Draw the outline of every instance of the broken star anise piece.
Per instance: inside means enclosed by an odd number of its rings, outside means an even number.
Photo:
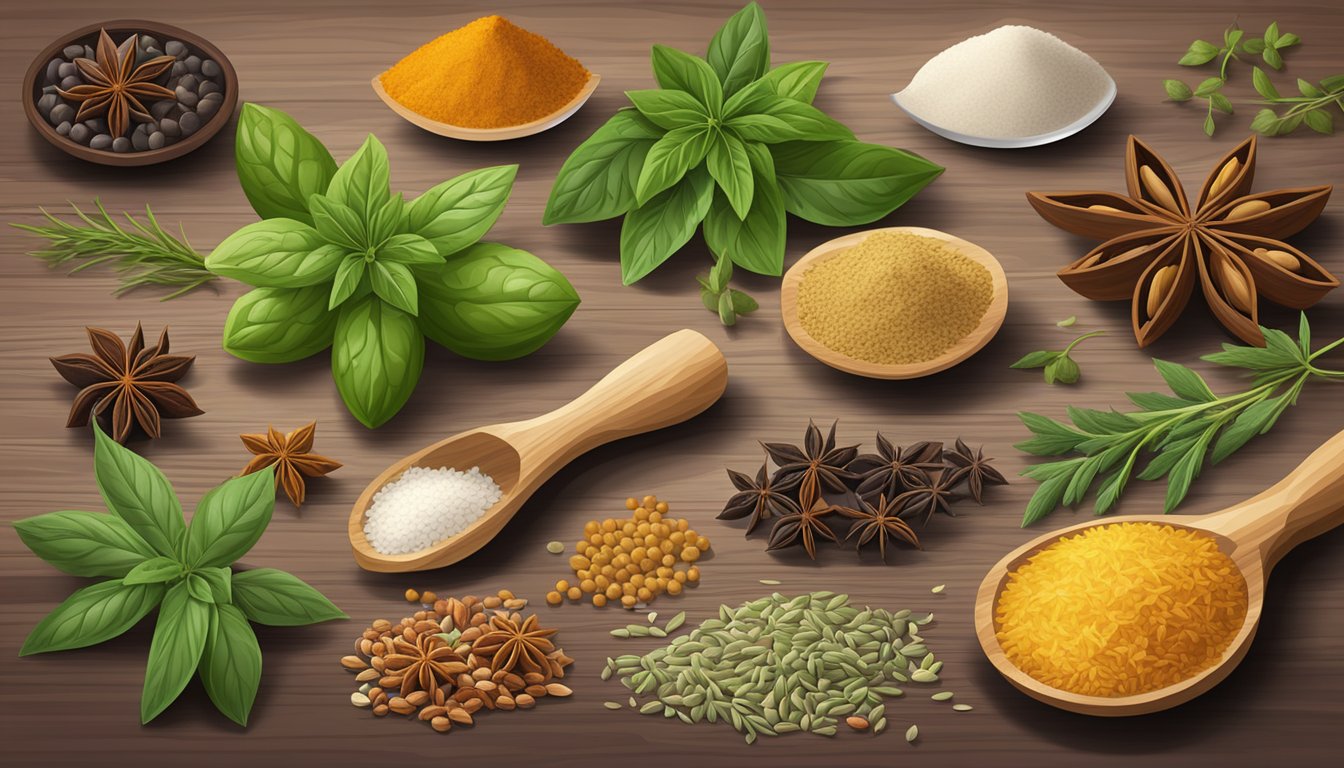
[[[1105,242],[1058,273],[1063,282],[1078,293],[1093,300],[1130,300],[1133,331],[1140,347],[1147,346],[1172,327],[1184,311],[1197,281],[1215,318],[1232,333],[1253,346],[1266,344],[1257,319],[1260,297],[1295,310],[1309,307],[1340,283],[1338,279],[1305,254],[1282,241],[1313,222],[1323,210],[1333,187],[1326,185],[1251,193],[1258,144],[1254,135],[1236,147],[1212,168],[1192,208],[1176,173],[1156,152],[1134,136],[1129,137],[1125,165],[1128,196],[1105,192],[1027,193],[1028,201],[1045,220],[1071,233]]]
[[[193,356],[170,355],[168,333],[165,327],[156,346],[146,347],[142,327],[138,324],[128,347],[113,333],[104,329],[86,328],[94,354],[80,353],[51,358],[51,362],[63,378],[81,389],[76,396],[67,421],[67,427],[86,426],[92,414],[110,420],[110,434],[116,441],[124,443],[136,425],[150,438],[160,437],[161,418],[183,418],[202,414],[191,396],[177,383],[187,372],[194,360]]]
[[[943,458],[951,471],[961,470],[960,480],[965,483],[971,496],[978,504],[983,504],[983,488],[985,484],[998,485],[1008,484],[1007,480],[998,469],[990,465],[991,459],[985,457],[983,447],[973,450],[958,436],[955,443],[955,448],[943,451]]]
[[[909,525],[899,517],[900,509],[895,499],[890,499],[884,494],[879,494],[877,502],[873,503],[861,497],[859,510],[841,509],[842,514],[858,521],[849,530],[846,539],[857,538],[856,551],[876,538],[878,542],[881,559],[885,562],[885,544],[888,539],[904,541],[922,550],[922,548],[917,535]]]
[[[243,469],[240,475],[246,475],[276,465],[275,478],[277,488],[282,488],[295,507],[302,507],[306,493],[305,477],[321,477],[342,466],[340,462],[312,452],[315,429],[315,422],[283,435],[273,427],[269,427],[266,434],[240,434],[243,443],[255,456]]]
[[[904,491],[918,486],[927,481],[929,471],[940,469],[943,465],[941,459],[943,447],[939,442],[920,441],[904,448],[894,445],[878,431],[876,438],[879,453],[859,455],[848,467],[849,471],[858,474],[862,478],[855,492],[862,498],[869,498],[883,494],[892,499]]]
[[[537,615],[531,615],[521,622],[497,615],[490,619],[489,630],[472,644],[472,653],[480,658],[491,657],[490,666],[494,671],[511,671],[518,667],[525,673],[538,673],[550,677],[554,671],[548,655],[556,649],[548,638],[556,633],[557,629],[540,629]]]
[[[827,437],[823,440],[821,430],[810,420],[802,447],[781,443],[763,443],[764,450],[780,469],[776,472],[775,483],[781,485],[797,480],[797,497],[803,510],[809,506],[803,501],[809,497],[818,499],[827,491],[841,494],[847,490],[846,482],[853,480],[855,476],[845,468],[858,456],[858,446],[836,447],[836,436],[837,420],[832,426]]]
[[[950,507],[961,497],[954,490],[961,484],[964,474],[969,470],[950,467],[927,477],[924,482],[897,496],[893,503],[899,510],[901,517],[917,517],[923,515],[925,525],[934,514],[940,512],[949,516],[955,516]]]
[[[81,104],[74,120],[81,121],[106,115],[110,136],[124,137],[132,119],[144,123],[152,122],[152,118],[143,101],[149,100],[176,99],[175,93],[154,81],[164,74],[176,60],[173,56],[159,56],[136,66],[138,35],[132,35],[117,47],[104,28],[99,34],[95,60],[81,57],[73,60],[85,83],[57,93],[62,97]]]
[[[803,491],[799,511],[779,518],[771,530],[766,551],[783,549],[800,543],[810,558],[816,560],[816,542],[819,537],[838,543],[836,535],[823,519],[829,516],[843,513],[846,508],[825,502],[813,490]]]
[[[383,658],[387,675],[384,679],[388,684],[400,685],[400,695],[404,697],[416,690],[432,693],[441,685],[451,683],[460,674],[467,672],[469,667],[464,658],[441,637],[434,634],[419,634],[413,643],[400,636],[391,640],[393,652]]]
[[[799,512],[798,504],[787,495],[795,489],[802,478],[800,474],[785,477],[778,483],[767,472],[767,465],[763,464],[754,479],[742,473],[727,469],[729,477],[738,491],[728,501],[717,519],[738,519],[751,516],[745,533],[750,534],[759,523],[766,520]]]

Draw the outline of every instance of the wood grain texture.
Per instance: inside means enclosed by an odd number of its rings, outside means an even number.
[[[17,230],[0,233],[0,300],[6,327],[0,346],[0,516],[7,520],[59,509],[99,509],[87,433],[61,429],[74,390],[53,372],[45,357],[82,349],[84,324],[117,329],[172,327],[174,348],[199,355],[186,382],[207,414],[167,424],[164,439],[134,447],[163,468],[188,506],[248,460],[237,434],[318,421],[316,449],[346,466],[313,484],[302,512],[279,503],[271,528],[244,562],[287,569],[321,589],[354,618],[307,629],[258,628],[266,674],[246,732],[217,715],[197,683],[151,726],[139,727],[136,714],[150,627],[95,648],[16,660],[24,634],[83,580],[62,575],[27,552],[11,528],[0,529],[0,651],[10,659],[0,701],[7,763],[54,765],[291,765],[499,759],[559,766],[587,766],[605,754],[650,765],[890,765],[913,758],[942,765],[1317,765],[1338,752],[1337,726],[1344,720],[1344,532],[1336,530],[1300,546],[1278,566],[1268,588],[1261,635],[1238,670],[1204,697],[1166,713],[1121,720],[1088,719],[1033,702],[1002,679],[980,652],[971,620],[975,589],[993,562],[1045,529],[1086,520],[1089,512],[1058,512],[1030,531],[1017,527],[1033,483],[1018,481],[955,519],[937,518],[922,533],[926,550],[897,552],[889,564],[827,549],[817,565],[792,553],[775,557],[714,516],[732,489],[722,468],[756,469],[760,440],[799,440],[807,418],[840,419],[840,439],[870,446],[875,428],[897,441],[963,436],[984,444],[1010,477],[1027,465],[1011,445],[1025,436],[1014,412],[1120,404],[1124,391],[1160,388],[1150,356],[1194,364],[1218,391],[1241,385],[1238,377],[1197,361],[1228,337],[1196,302],[1175,330],[1142,352],[1127,329],[1129,304],[1085,302],[1054,276],[1092,246],[1041,221],[1024,201],[1025,189],[1123,189],[1124,137],[1136,132],[1193,180],[1246,135],[1253,96],[1248,67],[1237,68],[1228,92],[1247,105],[1206,140],[1199,107],[1163,103],[1162,77],[1200,77],[1173,64],[1190,40],[1215,36],[1233,17],[1256,31],[1273,19],[1308,42],[1290,53],[1287,78],[1337,74],[1344,45],[1344,9],[1328,0],[1275,3],[1137,0],[1125,4],[956,0],[894,7],[876,0],[766,0],[775,61],[831,60],[817,104],[865,138],[914,150],[949,170],[883,224],[940,228],[994,252],[1006,269],[1014,298],[996,340],[963,365],[924,380],[864,381],[819,364],[790,342],[778,320],[777,279],[739,278],[763,303],[759,314],[726,331],[700,304],[693,276],[710,262],[699,241],[635,287],[621,288],[617,263],[618,223],[540,227],[548,186],[569,151],[623,104],[623,90],[652,87],[648,49],[655,41],[699,52],[737,0],[626,4],[614,0],[372,3],[349,0],[175,2],[130,0],[113,10],[91,0],[36,4],[5,0],[0,35],[0,217],[35,224],[37,209],[100,196],[112,210],[152,207],[165,223],[183,222],[193,243],[204,250],[254,218],[235,180],[228,134],[173,164],[129,171],[76,164],[30,130],[18,105],[19,79],[35,52],[65,30],[115,15],[163,19],[214,40],[237,66],[245,98],[289,111],[344,159],[373,131],[390,147],[395,188],[415,193],[469,168],[520,162],[519,184],[491,238],[534,252],[565,271],[584,303],[553,342],[525,361],[478,364],[432,349],[419,388],[400,416],[371,433],[341,407],[324,354],[294,365],[259,366],[231,358],[218,347],[224,317],[242,287],[229,282],[165,304],[146,294],[112,299],[113,279],[104,273],[65,277],[22,255],[34,242]],[[946,663],[944,685],[976,710],[962,714],[913,693],[888,707],[894,734],[768,739],[749,748],[727,727],[691,727],[602,709],[602,700],[624,700],[623,688],[596,679],[605,655],[652,649],[653,641],[616,641],[605,633],[627,615],[580,605],[542,611],[575,663],[573,699],[483,720],[477,731],[438,736],[418,722],[375,720],[347,703],[353,681],[336,663],[370,619],[401,616],[406,586],[464,595],[507,587],[537,601],[567,567],[544,543],[573,540],[586,519],[618,513],[626,495],[662,496],[714,541],[701,588],[654,605],[661,612],[687,609],[692,620],[771,590],[837,589],[869,604],[936,612],[927,642]],[[449,434],[547,411],[568,401],[633,352],[683,326],[699,330],[722,346],[731,370],[727,395],[700,418],[597,449],[555,475],[491,545],[453,567],[413,577],[362,572],[350,558],[346,516],[361,488],[390,462]],[[1033,23],[1090,52],[1118,81],[1118,101],[1094,126],[1057,145],[1007,152],[953,145],[912,124],[889,100],[927,59],[950,43],[1006,23]],[[369,90],[368,79],[429,38],[492,11],[551,38],[604,79],[591,101],[561,127],[520,141],[467,145],[428,134],[391,113]],[[1202,477],[1181,513],[1209,513],[1261,492],[1344,425],[1341,389],[1313,385],[1273,431]],[[1255,183],[1260,190],[1344,180],[1343,140],[1303,134],[1262,142]],[[1084,376],[1077,387],[1053,387],[1007,365],[1031,349],[1061,348],[1076,331],[1107,329],[1077,352]],[[1344,201],[1291,241],[1333,271],[1344,270]],[[793,220],[789,221],[788,263],[844,231]],[[1319,338],[1344,335],[1344,295],[1336,291],[1310,312]],[[1153,511],[1164,489],[1135,482],[1120,511]],[[1264,322],[1295,326],[1294,313],[1269,310]],[[913,721],[923,734],[912,748],[898,734]],[[1066,332],[1053,324],[1073,314],[1080,323]]]

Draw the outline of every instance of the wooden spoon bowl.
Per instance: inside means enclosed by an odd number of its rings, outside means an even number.
[[[857,232],[821,244],[799,259],[784,276],[781,287],[781,311],[785,328],[795,343],[811,356],[831,367],[857,375],[880,379],[906,379],[922,377],[947,369],[965,360],[985,346],[999,330],[1006,315],[1008,300],[1007,278],[999,261],[984,248],[944,232],[920,227],[890,227]],[[931,360],[908,364],[883,364],[857,359],[827,347],[809,334],[800,321],[798,311],[798,293],[801,282],[810,268],[857,245],[872,235],[880,233],[902,233],[940,240],[960,253],[985,267],[991,275],[993,295],[979,325],[969,334],[941,355]]]
[[[660,340],[625,361],[578,398],[552,412],[527,420],[483,427],[453,436],[393,463],[367,486],[352,508],[348,531],[356,562],[367,570],[383,572],[419,571],[449,565],[474,553],[501,531],[534,492],[559,469],[582,454],[607,442],[679,423],[698,414],[717,401],[727,386],[727,363],[719,349],[707,338],[693,330],[681,330]],[[383,554],[372,547],[363,530],[375,492],[413,466],[465,470],[477,466],[500,486],[502,498],[466,529],[426,549],[404,554]]]
[[[1221,682],[1246,655],[1262,614],[1265,587],[1272,568],[1291,548],[1344,522],[1344,431],[1329,439],[1283,480],[1253,498],[1219,512],[1198,516],[1137,515],[1090,521],[1045,534],[1014,550],[992,567],[978,590],[974,617],[978,640],[991,663],[1015,687],[1039,701],[1068,711],[1097,716],[1124,716],[1148,714],[1187,702]],[[1011,662],[997,640],[995,619],[997,603],[1010,573],[1050,543],[1088,528],[1124,522],[1148,522],[1193,530],[1213,537],[1242,573],[1248,589],[1248,607],[1244,624],[1217,663],[1178,683],[1153,691],[1122,697],[1087,696],[1054,688],[1034,679]]]
[[[590,73],[589,79],[574,98],[550,114],[521,125],[486,129],[457,126],[430,119],[404,106],[390,95],[381,84],[381,75],[375,76],[371,82],[373,90],[390,109],[407,121],[429,132],[456,139],[468,141],[502,141],[533,135],[557,126],[579,110],[600,84],[600,75]]]

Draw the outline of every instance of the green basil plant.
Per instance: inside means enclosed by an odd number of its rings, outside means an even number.
[[[485,360],[510,359],[530,354],[552,337],[578,306],[579,296],[561,273],[529,253],[500,244],[479,242],[500,215],[512,190],[517,165],[484,168],[441,183],[409,201],[390,191],[390,165],[385,148],[373,135],[339,168],[325,147],[283,112],[246,103],[240,116],[235,147],[238,177],[247,197],[262,220],[230,234],[205,260],[210,271],[256,287],[236,301],[226,321],[223,345],[232,355],[258,363],[285,363],[305,358],[331,347],[332,375],[347,407],[366,427],[378,427],[397,413],[409,399],[421,375],[427,337],[464,357]]]

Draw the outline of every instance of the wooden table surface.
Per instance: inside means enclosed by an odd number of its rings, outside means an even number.
[[[330,379],[327,353],[293,365],[260,366],[229,357],[219,346],[223,319],[242,286],[229,282],[162,304],[151,292],[115,298],[107,272],[67,277],[24,255],[35,241],[12,229],[0,234],[0,371],[0,514],[6,521],[60,509],[99,509],[87,432],[62,428],[73,392],[45,358],[85,349],[83,327],[171,329],[174,350],[198,355],[186,384],[207,414],[167,424],[164,438],[133,447],[163,468],[188,506],[247,461],[237,434],[318,421],[317,449],[346,463],[333,477],[315,483],[301,512],[279,501],[271,528],[243,563],[284,568],[322,589],[352,620],[296,629],[259,628],[266,674],[247,730],[216,714],[197,682],[151,726],[138,725],[137,709],[151,622],[96,648],[17,659],[25,633],[84,580],[63,575],[27,552],[11,528],[0,529],[0,653],[9,658],[0,692],[0,732],[14,765],[343,764],[491,758],[570,767],[608,760],[656,765],[889,765],[911,760],[949,765],[1161,765],[1318,764],[1334,752],[1344,711],[1344,530],[1301,545],[1273,574],[1260,636],[1242,666],[1214,691],[1173,711],[1127,720],[1093,719],[1050,709],[1012,690],[983,659],[970,624],[974,591],[986,569],[1004,553],[1047,529],[1085,519],[1089,511],[1057,512],[1029,531],[1017,527],[1034,484],[1022,479],[955,519],[937,518],[924,531],[925,551],[898,551],[888,564],[827,548],[817,565],[792,555],[775,557],[714,516],[732,490],[723,468],[756,469],[760,440],[799,440],[808,418],[839,421],[841,441],[869,446],[878,428],[897,442],[964,437],[987,448],[1011,477],[1024,467],[1018,409],[1061,415],[1064,407],[1121,404],[1123,391],[1161,388],[1150,356],[1196,365],[1224,392],[1242,382],[1197,360],[1227,338],[1196,302],[1177,329],[1146,352],[1134,347],[1125,304],[1090,304],[1064,287],[1053,273],[1090,246],[1035,217],[1022,196],[1025,189],[1122,189],[1124,137],[1134,131],[1165,155],[1191,188],[1249,128],[1250,103],[1206,140],[1199,108],[1162,103],[1161,78],[1200,76],[1173,63],[1193,38],[1216,36],[1234,17],[1256,32],[1273,19],[1307,41],[1289,55],[1288,77],[1338,74],[1344,43],[1344,9],[1336,2],[1245,2],[1015,3],[951,0],[893,11],[890,3],[766,1],[775,62],[819,58],[833,62],[817,103],[866,139],[910,149],[948,167],[943,177],[882,223],[942,228],[995,252],[1008,273],[1013,297],[1003,331],[979,356],[937,377],[907,382],[862,381],[817,364],[789,342],[778,317],[777,279],[743,277],[763,309],[729,331],[701,308],[692,277],[709,262],[698,240],[636,288],[619,285],[616,223],[540,227],[548,188],[566,154],[624,102],[623,90],[652,86],[647,50],[655,41],[699,52],[737,2],[423,2],[122,2],[115,11],[91,0],[5,4],[0,34],[0,213],[5,221],[37,223],[37,209],[102,198],[111,210],[152,208],[204,250],[255,217],[236,183],[229,130],[195,154],[161,167],[121,171],[79,163],[47,146],[24,122],[17,97],[21,72],[49,38],[114,14],[168,21],[209,37],[233,58],[247,99],[288,111],[343,159],[372,131],[390,148],[394,188],[414,192],[485,164],[522,163],[512,200],[490,237],[534,252],[566,272],[584,302],[555,340],[529,359],[496,364],[463,361],[432,345],[418,390],[399,416],[372,432],[347,415]],[[538,601],[567,564],[544,550],[547,540],[572,541],[586,519],[620,512],[626,495],[660,495],[713,539],[701,588],[654,604],[664,616],[685,608],[693,621],[772,590],[757,579],[780,579],[784,593],[834,589],[870,605],[936,612],[927,643],[946,663],[943,685],[976,710],[963,714],[914,694],[888,704],[889,734],[766,739],[748,748],[729,727],[689,727],[602,708],[625,691],[596,677],[605,655],[652,650],[654,643],[608,637],[630,614],[581,604],[540,611],[576,662],[571,700],[483,718],[477,729],[438,736],[418,722],[374,718],[347,703],[353,680],[336,663],[371,619],[404,615],[406,586],[464,595],[507,588]],[[693,422],[596,450],[556,475],[488,548],[454,567],[412,576],[369,574],[354,566],[346,538],[347,512],[366,482],[395,458],[465,428],[529,416],[561,405],[642,346],[686,326],[719,342],[732,367],[726,397]],[[1120,96],[1110,112],[1081,135],[1049,147],[1015,151],[980,150],[943,141],[906,120],[886,98],[944,46],[1011,21],[1037,25],[1088,51],[1116,77]],[[604,78],[598,93],[571,121],[541,136],[496,145],[459,143],[422,132],[397,118],[369,91],[368,78],[429,38],[493,11],[549,37]],[[1344,424],[1344,398],[1337,387],[1313,384],[1273,431],[1202,477],[1181,513],[1211,512],[1267,487]],[[1302,134],[1262,142],[1257,189],[1344,181],[1344,138]],[[1076,388],[1052,387],[1007,365],[1030,349],[1059,348],[1077,329],[1107,329],[1078,352],[1085,378]],[[1336,272],[1344,272],[1344,200],[1337,196],[1322,219],[1293,241]],[[788,262],[843,231],[790,220]],[[1310,311],[1319,339],[1344,334],[1344,291]],[[1164,489],[1134,482],[1120,510],[1151,511]],[[1231,94],[1250,102],[1249,67],[1235,64]],[[912,722],[922,730],[913,748],[899,735]],[[1270,312],[1269,323],[1296,326],[1291,312]],[[1075,330],[1054,326],[1070,314],[1080,318]]]

